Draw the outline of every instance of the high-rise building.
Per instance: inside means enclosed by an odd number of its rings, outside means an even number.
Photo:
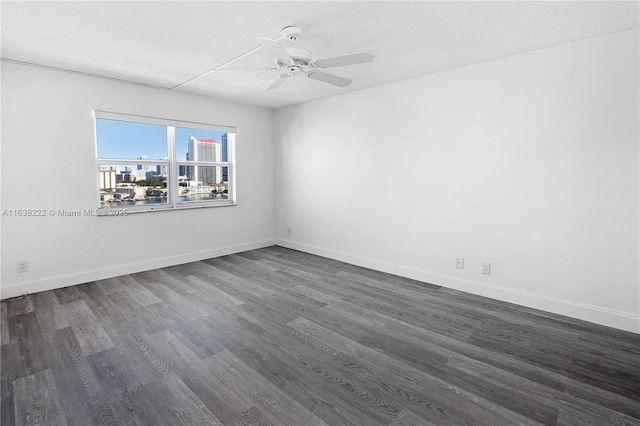
[[[100,187],[101,190],[106,189],[111,189],[116,188],[116,180],[117,170],[101,168],[99,171],[99,175]]]
[[[186,177],[187,177],[188,180],[189,170],[189,166],[179,165],[178,168],[178,174],[179,178]]]
[[[198,139],[192,136],[189,141],[187,159],[191,161],[204,161],[211,162],[222,161],[222,146],[213,138],[208,138]],[[211,185],[222,182],[222,171],[220,167],[190,166],[187,171],[188,180],[196,182],[196,184]]]
[[[144,165],[137,165],[137,169],[140,170],[148,170],[148,165],[146,164],[142,164]],[[142,156],[138,156],[137,159],[146,160],[148,159],[148,156],[144,155],[140,155]]]
[[[228,161],[228,142],[227,133],[225,133],[221,136],[222,154],[222,159],[223,163]],[[222,171],[222,181],[224,182],[228,182],[228,169],[226,166]]]

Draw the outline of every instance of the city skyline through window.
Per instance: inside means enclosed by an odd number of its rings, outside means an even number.
[[[232,161],[235,143],[235,129],[228,126],[229,131],[218,130],[228,127],[110,113],[96,112],[96,142],[99,201],[100,208],[124,208],[128,210],[148,211],[152,210],[184,208],[190,205],[206,206],[234,204],[233,167]]]

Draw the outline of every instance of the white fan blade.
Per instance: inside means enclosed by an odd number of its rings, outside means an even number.
[[[322,72],[314,71],[307,74],[308,77],[314,79],[340,87],[345,87],[352,83],[352,80],[342,77]]]
[[[263,48],[273,55],[282,62],[286,64],[292,64],[293,60],[283,47],[277,42],[273,40],[266,38],[262,37],[257,39],[263,46]]]
[[[322,69],[342,66],[359,64],[371,62],[374,60],[374,56],[367,52],[358,53],[342,56],[323,59],[315,61],[314,65]]]
[[[223,71],[273,71],[277,71],[282,69],[280,68],[265,68],[259,67],[261,68],[253,67],[241,67],[237,68],[218,68],[211,70],[216,72]]]
[[[285,74],[283,75],[282,75],[277,79],[268,87],[264,90],[271,90],[276,89],[282,86],[285,82],[287,77],[291,77],[289,76],[291,75]]]

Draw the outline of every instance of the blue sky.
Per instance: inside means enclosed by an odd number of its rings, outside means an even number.
[[[97,119],[98,158],[116,158],[135,159],[140,156],[146,155],[150,159],[163,159],[167,157],[167,143],[166,126],[159,125],[102,119]],[[188,141],[191,136],[198,138],[214,138],[220,141],[224,132],[219,132],[188,128],[176,128],[176,153],[177,159],[185,159],[188,148]]]

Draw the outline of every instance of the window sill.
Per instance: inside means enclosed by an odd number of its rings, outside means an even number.
[[[210,208],[222,207],[237,206],[237,202],[198,203],[195,202],[191,203],[185,203],[175,206],[168,206],[152,208],[129,208],[107,207],[101,207],[97,209],[98,213],[97,216],[105,217],[108,216],[126,216],[133,214],[155,212],[180,211],[185,210],[203,209]]]

